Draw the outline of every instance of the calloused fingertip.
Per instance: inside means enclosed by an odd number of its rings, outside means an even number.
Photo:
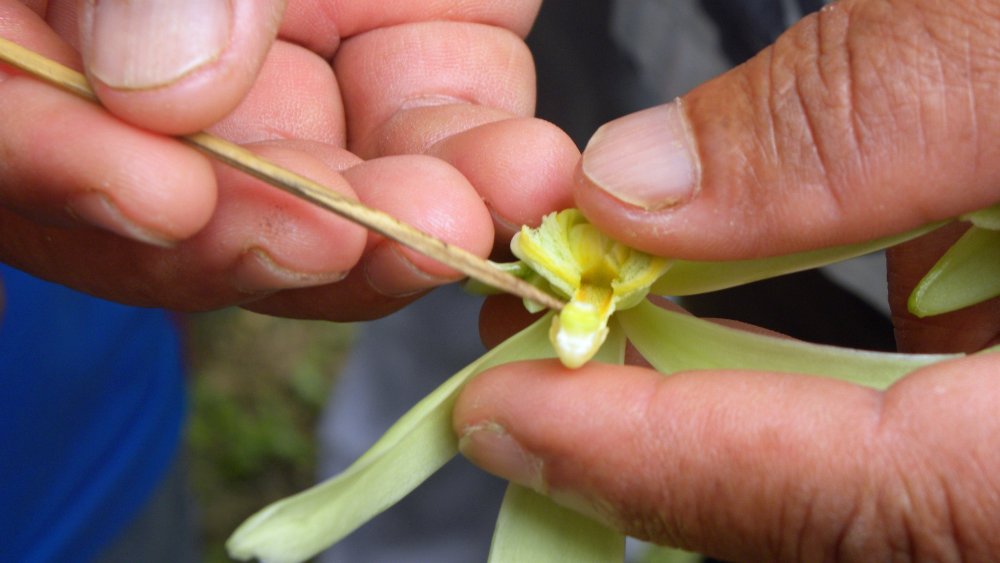
[[[281,264],[264,249],[259,247],[255,247],[246,251],[238,261],[237,265],[233,272],[233,282],[235,287],[241,291],[249,293],[271,292],[277,290],[317,286],[335,283],[345,278],[348,273],[343,271],[321,272],[304,272],[293,269]]]
[[[443,277],[429,274],[420,268],[406,256],[398,244],[392,241],[383,241],[372,250],[364,262],[364,270],[365,278],[373,290],[384,296],[392,298],[407,297],[421,292],[459,279],[461,274],[456,273],[454,277]]]
[[[485,421],[463,428],[459,440],[459,450],[468,459],[486,471],[542,493],[547,490],[543,480],[543,464],[542,460],[526,451],[506,430],[501,424],[493,421]]]

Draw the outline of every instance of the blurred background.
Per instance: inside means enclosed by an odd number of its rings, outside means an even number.
[[[316,482],[317,441],[314,434],[322,407],[350,347],[355,329],[352,325],[272,318],[235,308],[188,317],[191,376],[191,409],[186,439],[189,446],[191,481],[198,507],[205,561],[209,563],[229,562],[223,545],[227,538],[244,519],[268,503],[307,488]]]

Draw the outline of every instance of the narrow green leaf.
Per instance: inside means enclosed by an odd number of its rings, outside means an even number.
[[[510,484],[504,498],[490,552],[489,563],[553,563],[562,562],[585,563],[612,563],[623,560],[625,543],[624,536],[572,510],[558,505],[548,498],[520,485]]]
[[[662,309],[646,301],[640,306],[619,313],[618,318],[629,340],[658,371],[667,374],[687,370],[722,369],[738,369],[809,374],[833,377],[882,390],[917,368],[962,355],[926,355],[871,352],[808,343],[796,340],[764,335],[731,328],[681,313]]]
[[[400,418],[365,454],[341,474],[303,492],[270,505],[251,517],[239,527],[226,544],[231,557],[244,560],[255,557],[265,562],[288,563],[304,561],[328,547],[406,495],[453,457],[457,452],[457,439],[452,431],[451,418],[454,403],[460,390],[471,377],[491,367],[514,361],[554,357],[547,335],[552,314],[543,317],[454,375]]]
[[[575,562],[613,563],[624,559],[624,536],[574,511],[561,507],[546,497],[518,485],[511,484],[507,489],[497,522],[490,552],[489,563]],[[618,323],[612,319],[608,338],[594,357],[594,361],[621,365],[624,361],[626,342],[624,332]]]
[[[651,293],[658,295],[670,295],[675,296],[690,295],[719,290],[790,273],[806,270],[874,252],[906,241],[936,229],[945,223],[938,223],[901,234],[859,244],[840,246],[793,254],[759,259],[718,262],[675,260],[669,270],[652,286]]]
[[[648,545],[640,557],[638,563],[701,563],[703,559],[700,554],[663,546],[655,545]]]
[[[911,294],[908,305],[911,312],[918,317],[930,316],[957,310],[992,298],[1000,295],[1000,231],[973,226],[946,252],[919,283]]]
[[[1000,204],[991,207],[976,211],[963,216],[962,219],[970,222],[974,225],[981,228],[993,230],[1000,230]]]

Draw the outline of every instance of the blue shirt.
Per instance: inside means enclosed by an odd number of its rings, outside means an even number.
[[[38,562],[85,561],[100,552],[122,529],[149,497],[173,459],[179,440],[185,403],[179,337],[167,312],[113,304],[33,277],[0,264],[5,306],[0,312],[0,561]]]

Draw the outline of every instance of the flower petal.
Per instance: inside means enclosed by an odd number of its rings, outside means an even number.
[[[899,354],[865,351],[814,344],[788,338],[769,336],[731,328],[685,314],[659,308],[648,302],[622,313],[616,317],[624,329],[629,340],[657,371],[668,375],[679,371],[715,369],[751,370],[808,374],[831,377],[883,390],[915,369],[940,361],[957,358],[962,355]]]
[[[717,262],[708,262],[676,260],[667,273],[654,283],[650,292],[656,295],[667,295],[678,296],[699,294],[737,286],[756,281],[785,274],[806,270],[874,252],[920,236],[940,227],[946,223],[938,223],[901,234],[862,243],[828,248],[786,255],[748,260]]]
[[[970,222],[974,225],[980,228],[992,230],[1000,230],[1000,204],[991,207],[976,211],[963,216],[962,219]]]
[[[562,561],[578,563],[611,563],[624,561],[625,539],[621,533],[612,530],[570,509],[562,507],[546,497],[520,485],[510,484],[503,501],[491,547],[489,563],[551,562]]]
[[[488,368],[505,363],[529,359],[549,358],[554,356],[546,337],[551,315],[546,315],[527,328],[507,340],[453,376],[401,417],[367,452],[342,473],[305,491],[272,504],[251,517],[237,529],[226,544],[232,558],[247,560],[255,557],[265,562],[288,563],[304,561],[328,547],[405,496],[457,454],[457,440],[450,425],[453,405],[460,390],[469,379]]]
[[[489,557],[489,563],[519,563],[527,561],[561,561],[605,563],[621,562],[624,557],[624,536],[574,511],[561,507],[548,498],[519,485],[511,484],[508,488],[498,517]],[[609,336],[595,357],[598,361],[621,365],[624,361],[626,343],[624,332],[617,323],[612,322]]]
[[[908,309],[919,318],[954,311],[992,298],[1000,295],[1000,230],[991,230],[973,226],[945,253],[917,285],[909,297]]]

